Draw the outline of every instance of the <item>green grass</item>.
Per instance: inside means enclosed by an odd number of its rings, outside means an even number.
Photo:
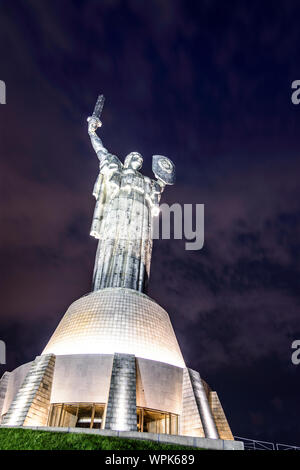
[[[0,431],[0,450],[150,450],[180,450],[193,449],[190,447],[186,447],[178,445],[161,444],[155,442],[121,438],[101,436],[99,435],[41,431],[25,429],[2,428]]]

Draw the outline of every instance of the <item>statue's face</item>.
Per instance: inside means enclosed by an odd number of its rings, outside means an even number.
[[[132,152],[126,157],[125,162],[125,166],[131,168],[135,170],[139,170],[142,166],[143,160],[142,156],[137,152]]]

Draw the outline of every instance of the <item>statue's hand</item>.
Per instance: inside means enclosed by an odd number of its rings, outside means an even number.
[[[102,126],[102,123],[99,118],[98,118],[94,116],[90,116],[87,118],[88,124],[88,130],[89,134],[95,134],[97,128]]]

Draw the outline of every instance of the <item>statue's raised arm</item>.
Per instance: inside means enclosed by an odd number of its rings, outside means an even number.
[[[96,153],[99,160],[99,173],[93,188],[93,194],[96,199],[96,203],[91,230],[91,235],[96,238],[100,238],[101,221],[103,214],[104,207],[108,199],[114,195],[119,190],[120,180],[119,170],[121,169],[122,165],[117,156],[113,155],[104,147],[101,139],[96,133],[97,129],[103,125],[100,118],[104,103],[104,96],[99,94],[92,116],[87,118],[88,124],[88,133],[90,137],[92,145]]]
[[[99,95],[93,112],[92,116],[87,118],[88,124],[88,131],[91,141],[93,147],[98,157],[101,165],[103,159],[108,153],[107,149],[103,145],[102,141],[96,133],[97,128],[102,126],[102,123],[100,119],[104,104],[105,99],[103,95]]]
[[[102,125],[101,121],[97,118],[93,116],[92,116],[88,118],[88,133],[90,137],[92,145],[100,161],[101,161],[102,157],[108,153],[107,149],[103,146],[102,140],[100,138],[96,133],[97,128],[102,126]]]

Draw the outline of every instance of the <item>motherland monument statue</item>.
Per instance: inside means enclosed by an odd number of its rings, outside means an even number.
[[[132,152],[127,155],[123,164],[117,156],[109,152],[103,145],[102,141],[95,131],[103,125],[100,118],[104,103],[104,95],[99,95],[94,112],[88,119],[88,131],[92,145],[99,160],[99,174],[94,186],[93,194],[96,199],[96,204],[90,234],[99,240],[94,269],[93,280],[93,291],[108,287],[123,287],[145,292],[149,278],[152,248],[153,218],[159,215],[159,202],[166,185],[175,184],[175,167],[171,160],[164,156],[158,155],[153,156],[152,168],[156,179],[152,179],[144,175],[140,171],[143,161],[142,155],[137,152]]]

